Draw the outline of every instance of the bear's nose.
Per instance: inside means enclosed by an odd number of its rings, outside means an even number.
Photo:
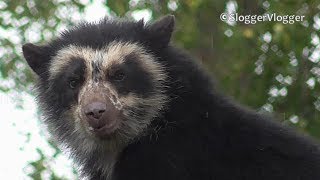
[[[95,121],[97,121],[103,116],[106,111],[106,107],[107,108],[105,103],[99,102],[93,102],[89,104],[84,107],[84,113],[88,119]]]

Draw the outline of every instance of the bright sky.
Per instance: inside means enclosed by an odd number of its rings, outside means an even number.
[[[0,93],[0,112],[1,116],[0,125],[0,142],[3,143],[0,149],[0,179],[8,179],[12,180],[31,179],[26,174],[33,171],[32,166],[27,166],[29,161],[34,161],[39,159],[39,155],[35,149],[40,148],[46,156],[50,158],[54,154],[54,150],[49,146],[45,138],[42,134],[44,133],[41,129],[37,116],[37,111],[36,104],[34,101],[34,97],[25,93],[20,94],[24,102],[22,110],[17,108],[11,98],[12,94]],[[49,159],[47,166],[53,169],[59,176],[63,176],[69,179],[75,179],[70,169],[71,160],[69,160],[64,156],[62,155],[54,159]],[[97,21],[109,13],[102,3],[104,1],[93,1],[95,2],[86,7],[84,15],[84,19],[88,21]],[[133,12],[132,16],[136,19],[144,18],[147,22],[151,17],[150,11],[145,10]],[[74,14],[74,19],[78,20],[82,20],[79,14]],[[48,179],[49,174],[51,173],[47,172],[43,174],[43,179]],[[30,133],[30,137],[28,142],[27,133]]]
[[[39,127],[39,123],[36,116],[37,109],[33,97],[27,94],[22,94],[22,99],[24,100],[23,109],[16,108],[15,104],[11,99],[8,94],[0,93],[0,113],[2,116],[0,123],[0,142],[3,142],[3,145],[0,149],[0,179],[6,179],[15,180],[28,179],[25,174],[32,171],[32,166],[27,167],[28,161],[34,161],[39,159],[39,155],[35,149],[40,147],[44,154],[51,158],[54,153],[53,149],[48,144],[43,136],[41,136],[41,131]],[[56,159],[50,160],[50,167],[56,171],[54,172],[59,172],[64,176],[73,179],[70,166],[69,167],[71,161],[67,160],[64,156],[60,156]],[[31,133],[29,143],[26,134],[30,132]],[[49,174],[44,173],[44,177]]]

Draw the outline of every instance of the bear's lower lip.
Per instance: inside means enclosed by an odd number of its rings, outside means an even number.
[[[105,137],[111,135],[118,127],[118,123],[115,121],[108,124],[107,124],[101,127],[97,128],[89,127],[89,130],[95,134],[100,137]]]

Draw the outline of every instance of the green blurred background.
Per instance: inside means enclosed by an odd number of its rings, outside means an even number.
[[[37,0],[22,1],[18,0],[1,0],[0,6],[0,91],[5,94],[10,94],[16,108],[24,109],[23,103],[24,99],[20,95],[24,93],[32,94],[33,75],[22,57],[21,47],[24,42],[41,43],[46,42],[59,34],[62,30],[91,17],[116,16],[138,19],[142,17],[152,20],[166,14],[173,14],[176,18],[176,28],[173,40],[177,45],[186,49],[201,61],[216,79],[221,90],[238,101],[264,113],[272,113],[280,121],[316,138],[320,138],[320,45],[319,41],[320,27],[320,0],[268,0],[264,1],[254,0],[239,0],[235,1],[217,0],[153,0],[149,1],[139,0],[124,1],[120,0],[92,1],[58,0],[51,1]],[[24,172],[26,177],[30,179],[72,179],[77,177],[76,172],[72,178],[61,175],[51,168],[49,159],[53,159],[61,154],[43,132],[54,152],[52,157],[47,157],[42,151],[42,147],[37,147],[38,159],[28,161],[27,166],[32,168]],[[261,15],[267,13],[276,13],[280,15],[305,15],[304,21],[291,24],[284,24],[280,22],[258,22],[254,24],[247,24],[240,22],[224,22],[220,20],[220,14],[226,12],[236,12],[242,15]],[[24,133],[30,140],[34,132]],[[95,11],[95,8],[103,9],[104,11]]]

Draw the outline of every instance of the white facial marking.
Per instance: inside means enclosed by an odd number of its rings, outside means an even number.
[[[123,106],[123,105],[120,101],[117,93],[112,86],[108,83],[107,82],[103,83],[103,84],[106,89],[108,89],[108,91],[107,95],[112,104],[114,105],[117,110],[122,110]]]

